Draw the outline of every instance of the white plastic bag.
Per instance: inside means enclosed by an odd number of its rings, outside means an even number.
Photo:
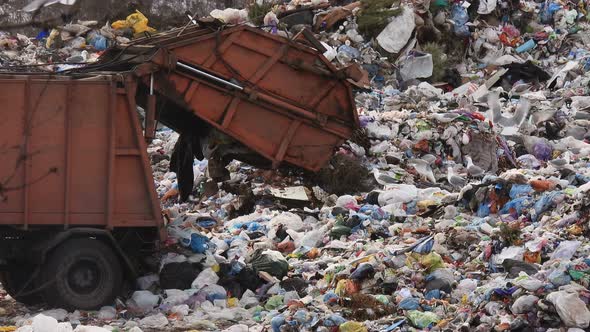
[[[401,15],[394,17],[390,23],[386,27],[377,37],[377,40],[380,46],[388,52],[393,53],[397,53],[401,51],[403,47],[407,44],[415,27],[415,21],[414,12],[411,8],[404,7]]]
[[[512,313],[517,314],[523,314],[531,311],[533,308],[535,304],[539,299],[539,298],[533,295],[525,295],[520,297],[512,304],[511,309]]]
[[[583,301],[579,297],[576,293],[570,293],[563,291],[557,291],[546,296],[546,299],[554,305],[559,316],[564,324],[568,327],[588,328],[590,324],[590,312]]]
[[[140,326],[147,328],[158,329],[162,329],[168,325],[168,319],[161,313],[158,314],[150,316],[144,318],[139,321]]]
[[[552,254],[550,259],[553,259],[570,260],[573,256],[578,248],[581,244],[581,242],[579,241],[562,241]]]
[[[192,288],[197,290],[202,288],[208,285],[212,285],[216,284],[219,280],[219,278],[217,274],[211,268],[207,268],[201,272],[193,282],[191,286]]]
[[[160,300],[159,296],[151,293],[150,291],[137,291],[133,293],[132,298],[131,298],[138,307],[139,309],[144,310],[150,310],[157,306]]]

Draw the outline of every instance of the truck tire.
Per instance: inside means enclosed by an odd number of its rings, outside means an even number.
[[[16,267],[0,273],[0,282],[7,293],[17,301],[28,306],[37,305],[43,302],[40,292],[32,293],[31,292],[37,284],[36,280],[32,281],[24,290],[23,287],[34,271],[34,268],[26,268]]]
[[[112,304],[119,293],[123,282],[123,275],[120,261],[111,248],[99,240],[86,238],[67,240],[50,253],[43,270],[43,284],[49,284],[44,291],[45,300],[51,305],[72,310],[78,309],[87,310],[97,309],[105,305]]]

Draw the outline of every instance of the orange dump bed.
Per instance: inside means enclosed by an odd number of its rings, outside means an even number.
[[[151,61],[165,68],[155,79],[155,89],[161,94],[170,95],[170,85],[186,109],[268,159],[276,166],[283,161],[316,172],[329,161],[335,148],[349,138],[359,125],[351,86],[344,71],[339,71],[317,50],[299,42],[268,33],[259,29],[246,26],[238,26],[219,30],[193,27],[184,30],[180,29],[138,40],[129,45],[125,45],[105,56],[105,65],[127,61],[139,64]],[[162,51],[169,55],[164,59],[149,56]],[[143,82],[150,84],[151,77],[146,75]]]

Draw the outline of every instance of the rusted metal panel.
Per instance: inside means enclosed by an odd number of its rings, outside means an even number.
[[[314,171],[318,170],[326,164],[331,157],[334,148],[350,137],[359,124],[351,87],[347,81],[343,71],[339,71],[316,50],[292,40],[267,33],[245,25],[215,31],[205,28],[192,27],[183,31],[177,30],[137,40],[121,49],[122,53],[145,52],[152,46],[155,55],[152,62],[162,61],[162,48],[180,62],[174,71],[164,69],[166,84],[172,82],[177,94],[182,97],[193,113],[271,161],[275,168],[283,161]],[[160,93],[165,95],[169,92],[155,84]]]
[[[118,93],[117,84],[122,84],[120,75],[80,80],[69,77],[54,77],[31,75],[0,75],[0,115],[4,119],[0,128],[0,146],[3,150],[3,161],[0,165],[0,183],[8,189],[5,193],[6,200],[0,203],[0,223],[26,227],[63,225],[63,227],[90,226],[107,228],[128,227],[158,227],[161,222],[160,206],[156,195],[144,139],[134,105],[135,91],[133,84],[126,84],[123,93]]]

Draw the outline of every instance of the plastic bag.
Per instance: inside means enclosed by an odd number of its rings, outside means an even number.
[[[58,322],[55,318],[43,315],[44,314],[40,314],[36,316],[35,316],[33,320],[32,326],[34,331],[42,331],[40,332],[48,331],[46,332],[56,331],[58,328]]]
[[[360,208],[357,203],[356,198],[353,196],[347,195],[343,195],[338,198],[336,202],[336,206],[354,210],[358,210]]]
[[[346,322],[346,321],[343,317],[338,314],[331,314],[323,319],[323,325],[326,327],[336,327]]]
[[[159,276],[155,274],[149,274],[151,275],[146,275],[141,277],[137,279],[136,283],[138,288],[141,290],[146,290],[153,286],[154,285],[159,282]]]
[[[415,27],[415,23],[414,12],[411,8],[403,7],[403,11],[401,15],[392,18],[392,20],[377,37],[377,41],[382,48],[388,52],[393,53],[397,53],[401,51],[411,37]]]
[[[165,315],[161,314],[163,313],[158,313],[158,314],[146,317],[140,320],[139,323],[140,326],[145,328],[158,329],[162,329],[166,326],[167,326],[169,322]]]
[[[69,47],[76,49],[82,49],[86,47],[86,39],[82,37],[77,37],[73,39],[72,39],[67,43]]]
[[[523,210],[528,209],[533,203],[531,198],[526,196],[524,197],[520,197],[512,200],[505,204],[499,212],[502,214],[506,214],[511,212],[511,209],[514,209],[517,214],[520,215],[523,213]]]
[[[533,145],[532,150],[532,154],[538,159],[543,161],[547,161],[551,158],[553,150],[551,146],[544,141],[540,141]]]
[[[165,291],[165,293],[166,297],[162,303],[162,304],[171,306],[181,304],[188,300],[190,296],[188,295],[190,294],[182,290],[174,289],[169,289]]]
[[[454,23],[454,32],[457,36],[462,37],[468,37],[470,34],[469,28],[465,25],[469,20],[469,16],[466,9],[462,5],[455,4],[452,8],[451,14],[451,18]]]
[[[420,305],[420,301],[418,298],[414,298],[410,297],[411,298],[406,298],[401,301],[398,305],[398,309],[407,310],[415,310],[419,309]]]
[[[131,300],[137,305],[137,308],[144,311],[153,309],[158,305],[160,301],[160,297],[157,295],[155,295],[148,291],[137,291],[133,293]]]
[[[98,319],[101,320],[106,320],[108,321],[113,320],[116,318],[117,312],[115,308],[110,306],[105,306],[100,309],[100,310],[98,314]]]
[[[379,194],[378,200],[380,205],[383,206],[396,203],[407,203],[417,198],[418,196],[418,190],[415,185],[399,184],[391,185],[390,190],[384,192]]]
[[[557,191],[552,191],[554,192],[549,192],[542,195],[534,205],[534,213],[535,214],[531,213],[531,218],[535,223],[540,215],[561,202],[562,202],[565,197],[564,193]]]
[[[547,24],[552,23],[553,17],[554,14],[561,9],[561,5],[551,2],[546,2],[541,6],[541,10],[540,17],[541,23]]]
[[[418,328],[423,329],[435,324],[439,322],[440,318],[436,314],[432,312],[423,312],[415,310],[407,312],[407,317],[412,325]]]
[[[478,284],[477,280],[473,279],[464,279],[462,280],[461,280],[452,294],[453,298],[459,300],[463,298],[463,296],[467,296],[473,292],[477,288]]]
[[[284,303],[284,297],[281,295],[274,295],[268,299],[265,305],[265,309],[269,310],[273,310],[278,308],[282,306]]]
[[[555,287],[558,287],[566,285],[570,283],[571,281],[571,277],[567,274],[566,273],[566,267],[560,264],[560,266],[549,274],[547,278]]]
[[[106,50],[108,46],[107,43],[107,39],[103,36],[99,34],[92,39],[91,43],[94,48],[99,51],[101,51]]]
[[[253,253],[251,260],[252,267],[257,271],[263,271],[268,273],[280,279],[286,276],[289,268],[289,264],[280,252],[271,250],[261,251],[259,250]]]
[[[408,57],[403,63],[400,69],[400,74],[403,80],[408,80],[418,78],[427,78],[432,76],[433,70],[433,60],[431,54],[415,52],[412,56]]]
[[[512,313],[517,314],[523,314],[531,311],[533,308],[535,304],[539,299],[539,298],[533,295],[525,295],[520,297],[512,304],[511,309]]]
[[[497,5],[497,1],[495,0],[481,0],[479,4],[478,10],[478,14],[485,15],[489,14],[495,10]]]
[[[42,312],[43,315],[55,318],[58,321],[64,321],[66,318],[68,314],[68,313],[66,310],[62,309],[50,309],[52,310],[47,310]]]
[[[219,277],[213,269],[209,268],[207,268],[201,272],[193,282],[192,284],[192,288],[197,290],[207,285],[211,285],[215,284],[219,281]]]
[[[209,248],[209,239],[205,236],[199,233],[194,232],[196,233],[191,234],[190,249],[195,253],[202,254],[206,252]]]
[[[525,275],[524,276],[522,275],[518,278],[516,279],[515,284],[529,291],[534,292],[545,285],[545,283],[537,279],[529,277],[523,272],[520,273]]]
[[[227,298],[227,292],[222,286],[214,284],[210,284],[202,288],[201,291],[202,292],[206,295],[206,299],[211,302],[213,303],[217,300],[226,300]]]
[[[444,291],[451,294],[453,284],[455,283],[453,272],[450,269],[441,268],[436,270],[430,274],[425,278],[426,284],[426,291],[437,289]]]
[[[519,261],[522,261],[525,251],[524,247],[512,246],[511,247],[507,247],[503,249],[500,253],[494,256],[494,263],[499,265],[503,263],[505,259],[511,259]]]
[[[422,265],[426,268],[427,272],[430,272],[436,270],[436,269],[444,267],[444,263],[441,256],[435,252],[430,252],[429,254],[425,255],[420,255],[415,253],[410,255],[408,258],[417,258],[421,265]]]
[[[317,247],[321,245],[322,244],[322,240],[326,234],[327,230],[325,227],[321,227],[321,228],[310,231],[306,233],[305,234],[299,242],[298,245],[300,246],[314,248],[312,247]]]
[[[240,9],[240,10],[232,8],[227,8],[223,10],[216,9],[210,12],[210,16],[214,18],[222,21],[227,24],[240,24],[248,22],[248,11],[245,9]]]
[[[570,260],[573,256],[578,248],[581,244],[581,242],[579,241],[562,241],[552,254],[550,259],[553,259]]]
[[[338,331],[341,332],[366,332],[368,331],[366,327],[365,327],[363,323],[353,321],[349,321],[340,325]]]
[[[152,33],[156,32],[156,30],[148,26],[148,20],[146,16],[139,11],[137,9],[136,12],[127,16],[126,20],[120,20],[112,23],[111,27],[117,30],[122,29],[129,28],[133,29],[134,33],[136,34],[145,32]]]
[[[557,312],[563,323],[568,327],[587,328],[590,324],[590,312],[583,301],[579,297],[577,294],[563,291],[557,291],[546,296],[546,299],[554,305]]]
[[[518,163],[524,168],[527,169],[539,169],[542,165],[539,161],[534,155],[530,154],[526,154],[517,158]]]

